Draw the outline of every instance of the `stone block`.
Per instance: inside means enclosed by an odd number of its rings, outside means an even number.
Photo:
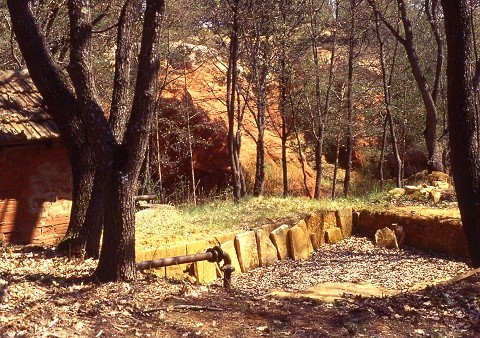
[[[305,217],[306,226],[310,233],[314,233],[320,236],[323,232],[323,228],[324,228],[323,224],[324,222],[323,217],[323,213],[321,212],[314,212]]]
[[[398,249],[398,245],[396,235],[395,237],[395,232],[387,227],[384,228],[379,230],[378,230],[375,235],[375,241],[378,246],[389,249]]]
[[[342,232],[340,228],[336,227],[332,228],[326,229],[325,234],[325,242],[328,244],[334,244],[342,240],[343,238]]]
[[[213,263],[206,261],[193,262],[193,273],[198,282],[202,284],[209,284],[217,279],[217,263]],[[186,244],[186,254],[188,255],[200,253],[204,252],[208,249],[214,246],[211,241],[203,240],[192,242]]]
[[[220,245],[224,243],[229,241],[233,241],[235,237],[237,234],[242,233],[239,231],[233,231],[225,233],[217,235],[216,235],[214,239],[215,245]]]
[[[213,282],[217,279],[217,269],[216,267],[218,263],[211,263],[207,261],[199,261],[193,263],[194,276],[200,284],[209,284]]]
[[[272,223],[270,224],[265,224],[261,226],[261,228],[266,236],[269,236],[271,232],[280,226],[282,225],[277,223]]]
[[[235,236],[235,241],[234,241],[238,259],[242,272],[246,272],[255,268],[259,266],[258,253],[255,232],[253,231],[248,231],[243,233],[242,233]]]
[[[305,222],[308,230],[310,234],[310,239],[314,248],[314,250],[318,250],[324,243],[324,211],[319,211],[310,214],[305,218]]]
[[[342,232],[343,238],[347,238],[351,236],[352,232],[353,225],[352,208],[350,207],[346,207],[340,209],[336,211],[336,215],[337,227],[339,227],[340,228]]]
[[[185,272],[183,271],[187,270],[188,266],[187,264],[179,264],[177,265],[169,266],[165,268],[165,273],[167,277],[180,280],[184,278]],[[186,255],[186,244],[184,243],[177,244],[179,245],[169,247],[165,247],[165,258]]]
[[[313,251],[313,247],[308,232],[301,226],[296,225],[289,230],[288,235],[288,243],[290,250],[292,259],[297,260],[301,259],[308,258]]]
[[[256,229],[256,236],[259,264],[261,266],[265,266],[274,264],[278,259],[278,254],[277,249],[270,239],[269,234],[262,229]]]
[[[324,230],[334,228],[338,225],[337,224],[336,212],[332,210],[328,210],[324,212],[323,221]]]
[[[237,255],[233,239],[222,244],[221,243],[221,248],[230,256],[232,263],[232,264],[235,269],[234,274],[239,274],[241,273],[241,269]],[[219,276],[217,277],[221,277],[223,276]]]
[[[271,232],[270,234],[270,238],[277,250],[278,257],[280,260],[284,260],[291,256],[291,252],[289,250],[288,241],[287,237],[289,230],[289,225],[285,224],[279,227]]]
[[[310,240],[312,244],[313,250],[317,251],[317,249],[318,251],[323,244],[324,246],[324,240],[321,241],[319,236],[317,234],[311,233],[310,234]],[[323,239],[323,236],[322,237]]]

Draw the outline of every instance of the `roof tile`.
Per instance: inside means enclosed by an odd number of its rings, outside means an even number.
[[[46,111],[41,96],[35,87],[27,71],[25,70],[0,70],[0,145],[6,145],[27,143],[31,141],[47,139],[52,139],[60,137],[58,129],[52,118]]]

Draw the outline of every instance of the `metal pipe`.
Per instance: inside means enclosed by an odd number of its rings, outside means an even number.
[[[206,252],[202,253],[164,258],[155,260],[143,261],[137,264],[137,268],[140,270],[163,267],[206,260],[213,263],[224,261],[223,267],[221,268],[224,273],[224,287],[227,289],[231,289],[231,276],[235,269],[234,268],[231,263],[231,257],[222,249],[218,246],[206,250]]]
[[[135,201],[148,201],[157,199],[157,196],[155,195],[139,195],[134,197]]]

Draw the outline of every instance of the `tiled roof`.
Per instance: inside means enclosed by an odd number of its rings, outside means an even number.
[[[21,144],[41,140],[59,138],[60,136],[58,129],[52,118],[47,112],[41,96],[31,80],[27,70],[0,70],[0,146],[4,145]]]

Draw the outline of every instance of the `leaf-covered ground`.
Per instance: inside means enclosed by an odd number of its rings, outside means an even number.
[[[97,262],[89,260],[82,262],[61,257],[51,248],[19,247],[0,249],[0,337],[260,337],[374,336],[389,337],[426,336],[480,336],[480,276],[475,274],[459,281],[441,284],[418,291],[406,291],[417,283],[450,278],[467,270],[465,263],[443,257],[433,256],[407,248],[399,251],[388,251],[374,247],[370,240],[354,237],[332,246],[326,246],[307,260],[297,262],[283,261],[271,267],[258,269],[233,278],[234,290],[228,291],[221,288],[221,280],[209,287],[160,279],[150,275],[141,275],[136,283],[95,284],[88,279]],[[279,298],[266,295],[271,288],[282,288],[288,291],[302,291],[324,281],[339,282],[366,282],[391,289],[404,290],[399,295],[382,298],[368,298],[348,296],[333,303],[320,302],[307,298]]]

